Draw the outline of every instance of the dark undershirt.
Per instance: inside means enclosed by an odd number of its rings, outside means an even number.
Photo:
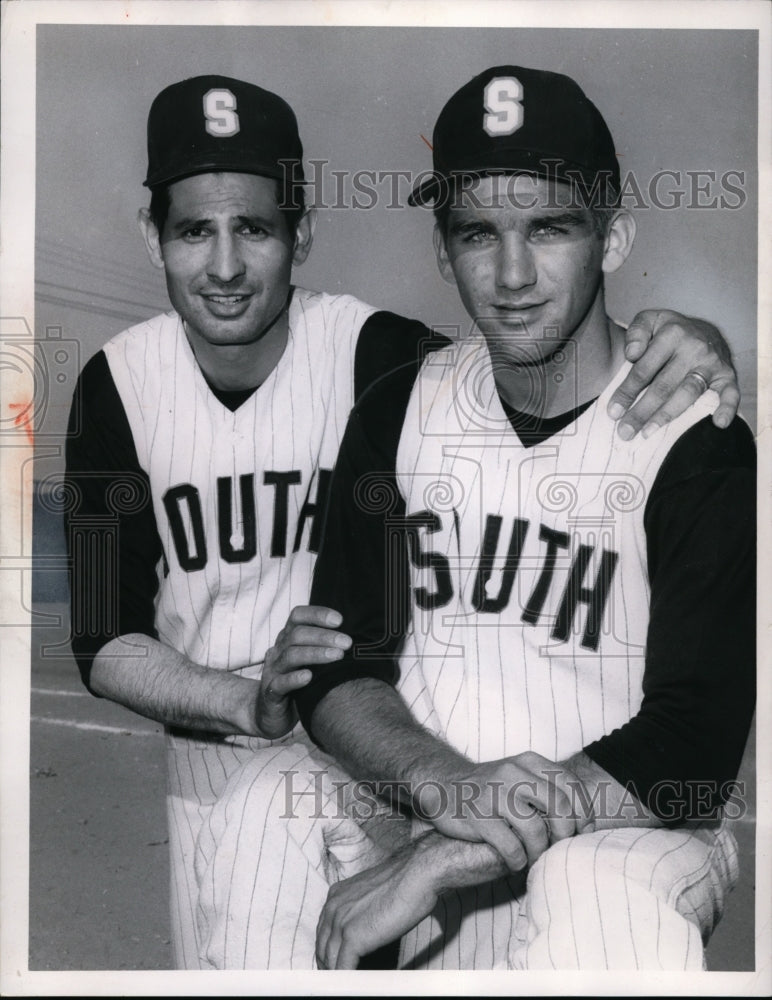
[[[514,430],[524,447],[532,447],[541,443],[562,430],[574,421],[595,402],[594,398],[571,410],[553,417],[544,418],[517,410],[510,406],[503,398],[499,396],[500,403]]]
[[[642,707],[628,723],[584,748],[591,758],[646,803],[667,826],[694,815],[694,806],[708,811],[728,797],[741,760],[754,707],[755,687],[755,445],[747,425],[736,419],[728,430],[719,431],[707,417],[682,434],[663,462],[648,497],[644,517],[651,596]],[[350,419],[333,478],[326,530],[316,565],[310,602],[335,607],[345,615],[341,628],[354,638],[354,646],[378,646],[378,654],[356,660],[350,652],[339,662],[314,669],[314,680],[295,696],[302,722],[311,735],[314,708],[328,691],[349,678],[369,676],[394,684],[402,637],[410,619],[409,570],[402,566],[403,582],[390,582],[389,629],[384,621],[384,515],[347,501],[360,475],[370,472],[369,491],[396,498],[387,515],[392,528],[405,512],[394,471],[401,428],[416,371],[404,370],[364,397]],[[506,406],[527,445],[544,440],[576,419],[577,410],[544,421],[521,415]],[[374,483],[371,470],[384,470]]]
[[[233,413],[256,392],[260,385],[245,389],[233,390],[226,390],[220,389],[212,384],[209,379],[204,377],[212,393],[218,400],[223,405]]]

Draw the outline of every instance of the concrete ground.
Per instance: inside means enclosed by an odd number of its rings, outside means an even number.
[[[165,812],[165,774],[162,727],[105,700],[92,698],[81,684],[73,659],[37,655],[33,658],[32,675],[30,785],[30,909],[29,970],[171,969],[168,917],[168,866]],[[45,643],[55,642],[56,629],[34,630]]]
[[[167,900],[168,869],[164,799],[163,737],[161,727],[106,701],[94,699],[81,686],[74,663],[61,646],[41,654],[40,645],[57,646],[65,637],[63,606],[49,603],[38,608],[52,617],[48,625],[33,630],[30,804],[30,907],[29,970],[159,970],[171,968]],[[748,814],[736,824],[743,872],[706,954],[710,970],[745,971],[754,969],[754,811],[751,801]],[[751,739],[741,774],[752,792],[755,757]]]

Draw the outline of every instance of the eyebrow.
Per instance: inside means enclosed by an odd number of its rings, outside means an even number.
[[[211,217],[185,217],[175,222],[171,228],[175,231],[181,231],[188,228],[200,228],[212,225],[214,221]],[[239,215],[234,217],[235,221],[242,225],[258,225],[265,228],[269,228],[270,222],[258,213],[254,215]]]
[[[568,228],[578,228],[590,225],[591,221],[586,213],[578,209],[567,209],[566,211],[534,216],[527,221],[531,230],[549,226],[562,226]],[[449,235],[460,236],[464,233],[486,231],[491,232],[496,229],[495,222],[479,218],[468,220],[450,221],[448,229]]]
[[[466,221],[452,221],[449,223],[448,232],[452,234],[457,235],[467,232],[485,230],[493,230],[495,227],[488,221],[477,218]]]
[[[579,210],[568,210],[560,213],[534,217],[530,221],[531,226],[538,228],[544,226],[581,226],[590,223],[589,217]]]
[[[186,217],[176,221],[171,228],[179,230],[190,228],[202,227],[211,224],[212,220],[209,218],[202,218]]]

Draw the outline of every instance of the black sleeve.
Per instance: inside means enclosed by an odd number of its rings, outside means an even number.
[[[93,658],[110,639],[136,631],[157,638],[154,623],[154,599],[158,589],[157,566],[163,553],[151,502],[150,486],[147,474],[140,468],[127,417],[111,375],[104,352],[100,351],[86,365],[76,385],[69,419],[65,477],[68,502],[65,518],[71,601],[71,644],[84,684],[88,687]]]
[[[354,364],[354,397],[356,402],[381,379],[405,367],[415,373],[421,360],[427,352],[448,342],[417,321],[411,320],[386,311],[380,311],[370,315],[363,325],[358,336]]]
[[[396,679],[396,656],[410,619],[410,584],[404,537],[404,502],[396,482],[396,457],[404,416],[414,382],[425,353],[448,343],[415,324],[418,340],[407,335],[390,349],[377,341],[386,332],[379,319],[370,326],[357,363],[359,377],[372,383],[351,414],[334,471],[323,538],[314,572],[310,603],[334,608],[343,615],[341,630],[352,636],[353,646],[344,658],[329,665],[315,667],[313,680],[296,694],[296,702],[302,723],[311,735],[311,716],[320,699],[335,686],[353,678],[374,677],[393,684]],[[393,365],[402,355],[402,366],[384,375],[384,366]]]
[[[642,704],[637,715],[622,727],[585,748],[587,754],[641,800],[668,826],[687,819],[709,818],[730,795],[745,746],[755,704],[755,447],[749,428],[739,419],[727,430],[717,430],[708,417],[682,435],[662,465],[649,496],[644,518],[651,597]]]

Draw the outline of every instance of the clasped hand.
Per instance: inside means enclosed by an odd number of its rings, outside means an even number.
[[[470,766],[445,776],[442,781],[423,781],[416,785],[413,799],[420,814],[435,828],[374,867],[331,887],[317,927],[317,964],[323,969],[356,969],[360,957],[403,935],[432,911],[441,892],[453,886],[475,883],[475,875],[464,869],[470,857],[452,846],[459,841],[485,843],[495,850],[497,861],[481,860],[478,880],[483,881],[531,866],[551,844],[592,828],[592,816],[580,806],[587,798],[576,794],[580,779],[563,763],[555,763],[531,751],[509,758]]]
[[[587,828],[591,818],[578,812],[575,790],[580,780],[566,766],[529,751],[509,758],[470,765],[467,771],[458,771],[441,782],[427,781],[418,786],[415,805],[419,814],[447,837],[487,843],[497,851],[511,873],[531,865],[552,844]]]
[[[312,677],[310,666],[332,662],[341,658],[352,643],[350,637],[335,630],[342,620],[339,613],[329,608],[309,605],[294,607],[285,626],[278,635],[275,644],[267,651],[257,700],[257,723],[260,734],[271,739],[279,738],[291,730],[298,720],[292,697],[295,691],[309,683]]]

